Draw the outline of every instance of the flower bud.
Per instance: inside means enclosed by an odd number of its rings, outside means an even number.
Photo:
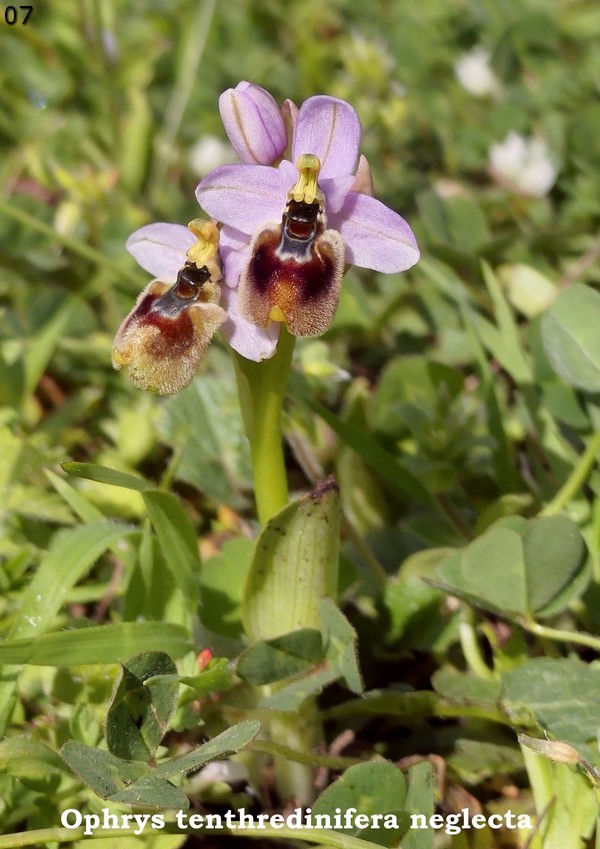
[[[282,156],[287,146],[287,136],[285,124],[278,105],[269,92],[257,85],[242,81],[233,89],[228,89],[220,96],[219,107],[223,123],[231,144],[238,155],[245,163],[253,164],[270,165]]]
[[[570,745],[561,741],[554,741],[537,738],[533,738],[525,734],[520,734],[518,737],[520,743],[530,749],[537,754],[541,755],[554,761],[573,765],[578,763],[580,759],[579,755],[576,749]]]

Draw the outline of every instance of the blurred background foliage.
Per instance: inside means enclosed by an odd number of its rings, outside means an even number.
[[[111,337],[145,280],[122,248],[128,233],[150,220],[186,221],[197,213],[193,191],[200,175],[227,155],[216,103],[220,91],[245,78],[266,86],[280,101],[325,92],[348,99],[358,109],[364,128],[363,149],[372,164],[378,197],[407,217],[417,232],[426,262],[407,275],[390,279],[355,270],[349,274],[338,318],[326,344],[304,342],[299,353],[304,369],[331,400],[342,400],[348,381],[333,386],[323,361],[332,355],[337,368],[375,383],[392,357],[414,353],[453,367],[468,367],[473,358],[455,305],[433,278],[450,267],[468,285],[473,299],[485,309],[489,302],[481,278],[480,259],[501,267],[516,306],[530,319],[540,309],[529,277],[539,271],[539,287],[559,285],[595,241],[599,207],[596,178],[599,150],[600,14],[592,2],[528,2],[518,5],[484,2],[404,4],[306,3],[289,8],[283,4],[233,1],[224,9],[211,2],[90,2],[67,8],[38,3],[26,26],[2,26],[1,186],[2,338],[3,376],[0,383],[3,417],[14,433],[34,432],[40,462],[74,455],[132,468],[166,460],[164,444],[173,445],[179,398],[165,421],[169,403],[133,392],[108,364]],[[485,432],[473,444],[467,435],[477,429],[477,394],[435,401],[427,428],[416,427],[419,451],[443,454],[450,443],[456,456],[446,460],[462,474],[485,471]],[[490,178],[490,149],[511,131],[544,138],[560,171],[550,194],[527,198]],[[460,84],[454,70],[457,60],[476,46],[488,50],[499,91],[477,98]],[[229,480],[229,489],[248,488],[247,466]],[[440,445],[431,443],[436,415],[446,431]],[[577,279],[595,283],[598,270],[589,262]],[[218,374],[223,361],[215,350],[204,367]],[[388,440],[406,431],[388,426]],[[385,385],[391,386],[395,367],[389,365]]]
[[[213,344],[195,383],[169,400],[136,391],[110,365],[111,339],[147,279],[123,248],[128,234],[149,221],[186,222],[197,215],[194,189],[201,175],[230,158],[216,103],[220,92],[244,79],[263,85],[281,102],[325,92],[351,101],[363,121],[363,151],[371,162],[377,196],[408,219],[417,234],[424,260],[406,275],[389,277],[357,269],[349,271],[336,321],[324,339],[299,342],[286,417],[290,479],[298,492],[330,470],[339,476],[346,522],[343,591],[357,625],[367,686],[400,680],[428,687],[429,675],[457,649],[457,609],[441,606],[439,591],[421,583],[445,553],[507,515],[533,516],[560,491],[599,422],[598,400],[559,378],[551,366],[540,332],[540,316],[572,282],[599,284],[600,10],[595,0],[479,0],[400,2],[233,0],[86,0],[73,4],[35,0],[27,25],[0,23],[0,571],[5,634],[30,574],[60,529],[76,523],[79,513],[46,473],[66,458],[97,463],[173,486],[198,534],[203,556],[218,555],[224,541],[248,536],[254,522],[249,461],[228,353],[220,342]],[[112,622],[135,617],[120,605],[130,573],[114,578],[114,560],[101,560],[68,614]],[[454,750],[449,729],[437,729],[434,741],[440,751],[452,751],[454,774],[473,783],[514,767],[499,738],[493,757]],[[142,496],[134,490],[77,480],[74,485],[105,516],[133,522],[146,516]],[[560,504],[584,531],[598,579],[598,475],[592,472],[588,486]],[[534,190],[513,161],[508,172],[493,150],[512,133],[545,142],[533,154]],[[74,702],[62,671],[51,684],[27,672],[28,716],[40,714],[59,698]],[[376,450],[398,459],[435,500],[435,509],[389,483]],[[578,608],[562,615],[571,626],[599,629],[596,583]],[[396,757],[431,746],[431,728],[416,724],[411,743],[400,739],[391,749]],[[486,58],[462,78],[457,63],[480,50]]]

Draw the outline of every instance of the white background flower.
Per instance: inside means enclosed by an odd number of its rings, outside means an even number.
[[[490,171],[497,180],[506,184],[513,190],[528,196],[541,197],[547,194],[555,183],[559,171],[557,163],[545,141],[538,137],[527,138],[511,130],[503,142],[491,145],[489,152]]]
[[[492,95],[498,92],[500,88],[500,84],[490,64],[491,54],[484,47],[476,46],[469,52],[461,55],[454,65],[455,74],[458,80],[465,90],[477,97],[484,97]]]

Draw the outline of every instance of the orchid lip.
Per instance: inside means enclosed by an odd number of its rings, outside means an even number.
[[[249,262],[240,279],[240,308],[247,319],[260,326],[266,326],[269,321],[285,322],[293,336],[320,336],[331,324],[338,304],[344,265],[344,246],[339,234],[331,230],[325,230],[324,217],[318,205],[290,200],[280,224],[267,225],[255,238],[251,247]]]
[[[207,282],[208,269],[202,270],[187,264],[179,273],[177,282],[171,285],[155,279],[143,290],[130,314],[124,320],[115,337],[112,355],[113,366],[117,369],[128,365],[130,379],[136,387],[166,395],[181,391],[190,383],[213,335],[226,319],[227,313],[214,301],[219,299],[218,287]],[[193,283],[198,294],[182,298],[181,288],[189,295],[188,289]]]

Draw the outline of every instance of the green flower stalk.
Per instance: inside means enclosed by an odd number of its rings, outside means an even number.
[[[234,355],[240,405],[246,433],[250,445],[255,497],[259,522],[263,525],[289,502],[287,476],[285,467],[281,419],[282,409],[295,341],[284,326],[281,331],[276,351],[272,358],[260,363],[253,362],[237,354]]]

